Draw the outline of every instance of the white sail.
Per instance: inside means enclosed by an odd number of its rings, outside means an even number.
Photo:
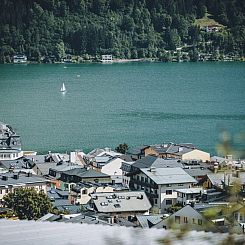
[[[65,84],[63,83],[61,88],[60,91],[62,92],[66,92]]]

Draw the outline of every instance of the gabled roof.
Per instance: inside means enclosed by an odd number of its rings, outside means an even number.
[[[151,145],[150,147],[156,151],[157,153],[162,154],[167,153],[169,154],[182,155],[195,149],[195,147],[190,143],[182,143],[178,144],[170,143],[162,143],[164,144],[159,144]]]
[[[138,155],[142,153],[141,152],[145,149],[149,147],[149,145],[144,145],[140,146],[133,148],[128,151],[128,154],[134,155]]]
[[[136,217],[139,223],[142,228],[150,228],[163,220],[163,215],[137,215]]]
[[[55,168],[57,165],[57,163],[50,162],[47,162],[43,163],[38,163],[36,164],[37,168],[41,171],[42,175],[48,175],[49,173],[49,169],[51,168]]]
[[[182,168],[158,168],[152,169],[148,168],[144,168],[140,170],[157,184],[161,185],[162,184],[187,183],[197,183],[197,181],[183,170]]]
[[[143,168],[148,168],[153,167],[157,168],[178,167],[182,167],[183,165],[177,160],[179,159],[165,159],[159,158],[155,156],[151,156],[149,155],[145,157],[136,161],[132,165],[132,166],[140,169]]]

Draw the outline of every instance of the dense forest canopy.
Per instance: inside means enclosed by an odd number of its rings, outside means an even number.
[[[223,54],[234,53],[243,56],[245,49],[245,1],[241,0],[1,0],[0,9],[0,62],[8,62],[12,54],[21,53],[26,54],[30,60],[40,61],[43,56],[53,55],[58,60],[66,54],[79,55],[92,55],[111,54],[119,58],[161,58],[167,50],[175,50],[179,47],[189,47],[193,55],[197,52],[218,52]],[[218,31],[202,31],[201,27],[195,23],[196,19],[204,18],[207,14],[220,26]]]

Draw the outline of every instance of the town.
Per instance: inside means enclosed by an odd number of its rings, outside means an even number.
[[[0,122],[0,217],[12,219],[20,218],[12,212],[10,207],[6,204],[6,196],[20,189],[31,189],[48,196],[55,212],[49,212],[35,220],[39,222],[43,221],[85,224],[101,224],[111,226],[118,226],[165,229],[188,227],[192,230],[201,231],[224,232],[231,232],[241,234],[245,233],[245,159],[234,159],[233,155],[219,156],[213,156],[209,153],[197,148],[192,143],[174,143],[170,142],[151,145],[143,145],[129,150],[126,144],[121,144],[114,150],[107,148],[95,149],[88,153],[78,151],[70,152],[69,154],[49,152],[41,155],[34,151],[22,151],[21,138],[10,125]],[[210,215],[210,210],[214,211],[215,215]]]

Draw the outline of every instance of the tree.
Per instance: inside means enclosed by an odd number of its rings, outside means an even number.
[[[119,144],[115,149],[116,151],[120,153],[125,154],[129,147],[128,146],[126,143],[122,143],[124,144]]]
[[[33,188],[29,189],[19,188],[12,193],[7,194],[4,198],[4,203],[7,207],[12,209],[19,219],[25,219],[32,220],[32,219],[36,220],[51,211],[52,207],[51,201],[49,200],[47,195],[42,192],[38,192]]]

